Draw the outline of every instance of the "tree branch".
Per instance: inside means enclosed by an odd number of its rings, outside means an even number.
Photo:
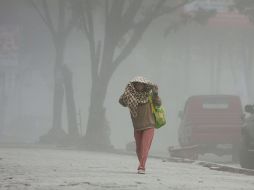
[[[97,62],[99,66],[100,61],[101,49],[101,41],[99,41],[97,45],[96,52],[96,64]]]
[[[124,6],[124,0],[114,0],[112,4],[112,7],[109,16],[107,20],[106,30],[106,34],[108,34],[112,36],[114,36],[115,37],[110,39],[115,39],[113,40],[118,41],[120,37],[120,33],[119,32],[121,27],[118,27],[122,25],[122,14]],[[110,33],[109,31],[110,29]]]
[[[125,58],[129,56],[132,51],[136,46],[141,38],[144,32],[148,27],[154,18],[159,9],[162,7],[165,2],[165,0],[160,0],[156,5],[153,11],[143,19],[135,25],[135,27],[133,31],[133,34],[131,38],[124,48],[123,48],[121,52],[118,56],[113,62],[112,70],[113,69],[115,69]]]
[[[66,30],[66,31],[67,36],[78,22],[79,20],[79,14],[77,13],[77,9],[76,9],[78,5],[78,3],[73,1],[70,2],[72,7],[72,12],[71,19],[69,21],[65,30]]]
[[[124,0],[113,0],[112,6],[110,12],[110,18],[114,20],[115,19],[119,19],[121,16],[123,8],[124,2]]]
[[[58,16],[58,24],[57,33],[59,34],[63,32],[64,32],[65,28],[65,15],[66,17],[65,12],[66,0],[58,0],[58,7],[59,11]]]
[[[89,38],[88,29],[85,15],[82,13],[81,18],[82,23],[84,28],[85,34],[87,37],[88,38]]]
[[[109,0],[105,0],[105,15],[106,21],[109,15]]]
[[[137,13],[140,8],[142,4],[142,1],[144,0],[133,0],[127,9],[125,13],[122,17],[121,25],[120,29],[121,27],[121,36],[123,36],[129,31],[129,27],[134,23],[134,19],[137,14]]]
[[[148,27],[150,23],[147,21],[148,22],[143,22],[141,26],[140,24],[139,27],[135,29],[135,30],[132,35],[131,38],[122,50],[120,54],[118,56],[113,62],[112,67],[112,69],[115,69],[122,61],[128,57],[139,42],[144,32]]]
[[[124,23],[128,23],[133,20],[136,15],[142,4],[142,1],[144,0],[132,0],[132,1],[126,11],[124,15],[123,16],[123,21]]]
[[[99,62],[99,58],[96,57],[99,56],[100,50],[100,42],[97,46],[97,50],[98,49],[96,52],[96,44],[94,34],[94,26],[92,14],[91,9],[91,2],[90,0],[86,0],[85,9],[86,10],[87,22],[88,27],[87,28],[87,34],[89,42],[89,46],[91,57],[91,63],[92,77],[96,77],[98,74]]]
[[[37,12],[43,21],[47,26],[49,26],[49,22],[48,24],[47,20],[40,9],[39,8],[34,1],[35,0],[27,0]]]
[[[123,60],[127,58],[136,46],[141,38],[143,34],[148,27],[154,19],[155,19],[162,15],[163,14],[158,14],[158,13],[163,6],[166,1],[167,0],[160,0],[156,5],[151,13],[147,15],[146,16],[145,18],[138,22],[133,25],[133,34],[131,38],[124,48],[123,48],[121,52],[118,56],[113,62],[112,67],[112,69],[115,69]],[[188,0],[185,0],[184,2],[177,5],[178,6],[171,7],[171,8],[167,10],[167,14],[170,14],[186,4],[187,2],[188,4]],[[166,14],[166,12],[163,13]]]
[[[47,0],[42,0],[43,7],[45,14],[45,20],[47,21],[47,25],[49,29],[53,36],[56,36],[56,31],[53,25],[52,18],[51,18],[47,2]]]

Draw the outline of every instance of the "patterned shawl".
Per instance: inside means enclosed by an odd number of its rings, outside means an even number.
[[[155,84],[153,84],[148,80],[143,77],[139,76],[131,80],[127,85],[123,94],[121,98],[122,98],[123,102],[127,105],[130,110],[130,112],[133,117],[137,117],[137,108],[139,104],[146,103],[148,102],[148,98],[151,92],[152,86]],[[141,92],[137,91],[132,83],[137,82],[145,84],[145,89]]]

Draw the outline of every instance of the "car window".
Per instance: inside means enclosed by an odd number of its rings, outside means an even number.
[[[205,109],[227,109],[229,108],[229,104],[228,100],[221,98],[223,99],[219,98],[221,99],[213,98],[209,98],[211,99],[205,99],[203,102],[202,107]]]

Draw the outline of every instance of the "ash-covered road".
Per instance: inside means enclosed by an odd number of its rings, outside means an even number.
[[[167,162],[160,160],[162,159],[149,158],[147,164],[147,171],[145,175],[136,174],[137,161],[135,156],[123,155],[82,151],[70,150],[36,149],[14,148],[0,148],[0,190],[48,190],[94,190],[101,189],[130,190],[134,189],[155,190],[171,189],[176,190],[232,190],[254,190],[254,177],[245,175],[219,171],[215,171],[195,164]]]

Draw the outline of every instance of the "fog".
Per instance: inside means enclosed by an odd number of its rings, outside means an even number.
[[[66,5],[61,5],[58,0],[45,1],[41,0],[30,1],[12,0],[0,0],[0,131],[0,143],[32,143],[61,144],[68,146],[86,147],[91,143],[100,149],[107,149],[109,144],[118,149],[124,149],[128,143],[134,141],[132,124],[129,111],[118,103],[119,97],[123,92],[127,83],[135,76],[144,76],[158,85],[160,98],[166,111],[167,125],[156,131],[152,147],[152,152],[167,152],[168,147],[178,145],[178,128],[180,123],[179,112],[184,109],[185,102],[191,95],[213,95],[217,94],[236,95],[240,97],[242,106],[253,103],[254,89],[252,84],[254,31],[253,22],[249,19],[249,15],[239,12],[233,1],[221,1],[221,5],[216,5],[215,1],[195,1],[184,6],[178,6],[179,2],[166,1],[162,8],[173,7],[174,11],[169,11],[159,16],[151,16],[157,1],[144,1],[142,5],[136,4],[139,9],[133,21],[137,23],[150,16],[149,24],[139,28],[131,25],[125,20],[125,24],[116,16],[108,15],[108,24],[105,15],[105,5],[110,10],[118,9],[122,11],[122,18],[127,12],[132,1],[127,0],[118,2],[110,0],[107,6],[104,1],[83,1],[84,5],[77,0],[73,1],[63,1]],[[202,6],[202,15],[194,14],[198,12],[195,6]],[[43,2],[47,3],[50,18],[46,14]],[[67,66],[66,75],[61,70],[63,65]],[[69,22],[72,18],[74,24],[70,25],[72,30],[68,30]],[[72,72],[72,79],[68,76],[68,72]],[[75,3],[85,6],[78,7]],[[52,19],[51,25],[47,19]],[[119,62],[112,63],[119,58]],[[128,31],[122,33],[122,29]]]

